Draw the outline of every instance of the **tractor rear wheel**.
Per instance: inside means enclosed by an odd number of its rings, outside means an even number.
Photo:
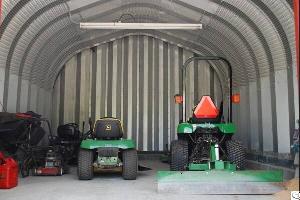
[[[138,167],[137,160],[137,151],[134,149],[128,149],[130,150],[125,150],[122,152],[123,164],[122,175],[125,180],[135,180],[137,176],[137,171]]]
[[[91,150],[81,149],[79,150],[78,161],[78,176],[79,180],[91,180],[93,177],[93,151]]]
[[[171,144],[171,155],[170,170],[173,171],[185,171],[188,163],[188,142],[184,140],[173,140]]]
[[[227,156],[230,162],[236,164],[237,169],[243,169],[245,168],[245,164],[246,156],[245,150],[241,142],[237,140],[227,140],[226,143]]]

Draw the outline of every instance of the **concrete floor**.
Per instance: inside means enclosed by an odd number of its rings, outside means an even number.
[[[200,200],[216,199],[229,200],[262,200],[275,199],[275,196],[271,195],[236,195],[232,196],[228,195],[185,195],[163,194],[157,194],[156,189],[155,174],[157,170],[167,170],[169,165],[159,162],[161,161],[150,160],[152,161],[139,161],[142,165],[150,168],[153,170],[139,172],[138,179],[133,181],[126,181],[118,174],[98,174],[93,180],[87,181],[78,181],[76,173],[76,169],[71,170],[71,173],[60,177],[28,177],[23,179],[19,178],[19,185],[15,188],[8,190],[0,190],[0,200],[14,200],[18,199],[27,200],[37,199],[48,200],[60,199],[69,200],[82,200],[87,199],[92,200],[107,199],[111,200],[130,199],[141,199],[145,200],[149,199],[158,200],[172,200],[176,199],[185,200],[191,200],[195,199]]]

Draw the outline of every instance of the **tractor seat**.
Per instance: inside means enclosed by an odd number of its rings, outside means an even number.
[[[97,139],[109,140],[113,140],[122,138],[123,136],[123,130],[122,125],[119,119],[113,118],[102,118],[98,120],[97,120],[95,125],[94,132],[95,135]]]
[[[217,108],[213,102],[210,96],[203,96],[198,104],[193,111],[193,115],[192,118],[190,118],[191,123],[219,123],[221,122],[221,118],[223,114],[223,102],[221,102],[220,107],[220,109]]]

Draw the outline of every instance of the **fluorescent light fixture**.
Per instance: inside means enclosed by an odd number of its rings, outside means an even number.
[[[202,24],[191,24],[171,23],[124,23],[120,22],[104,23],[103,23],[84,22],[80,23],[80,28],[83,29],[138,29],[142,30],[149,29],[156,30],[160,29],[165,30],[195,30],[202,29]]]

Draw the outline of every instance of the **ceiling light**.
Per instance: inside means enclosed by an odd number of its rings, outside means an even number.
[[[196,24],[168,23],[127,23],[117,22],[107,23],[87,22],[84,22],[80,23],[80,28],[83,29],[138,29],[142,30],[147,29],[155,29],[174,30],[195,30],[202,29],[202,24]]]

